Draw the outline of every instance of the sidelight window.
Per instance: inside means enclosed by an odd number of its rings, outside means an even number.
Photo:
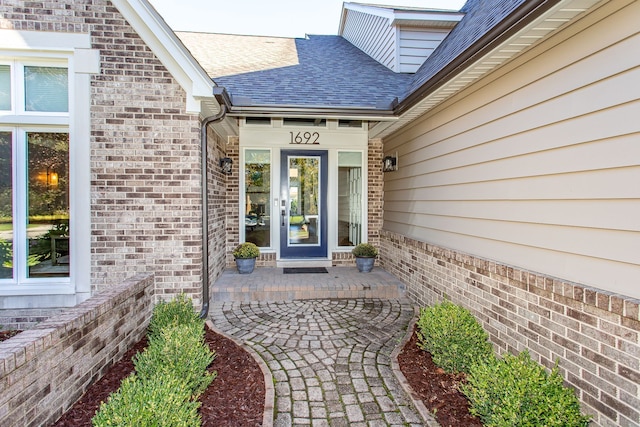
[[[338,152],[338,246],[354,246],[362,242],[363,218],[363,161],[361,152]]]
[[[272,219],[270,202],[271,198],[271,154],[270,150],[249,149],[245,151],[244,173],[245,193],[244,197],[245,203],[245,241],[254,243],[260,247],[271,247],[271,221]]]

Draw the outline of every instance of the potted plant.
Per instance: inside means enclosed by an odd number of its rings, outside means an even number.
[[[356,265],[359,272],[369,272],[372,270],[378,251],[374,245],[367,243],[361,243],[352,248],[352,253],[356,258]]]
[[[257,245],[253,243],[249,242],[239,244],[234,250],[233,253],[238,271],[241,274],[249,274],[254,270],[256,258],[260,255],[260,251]]]

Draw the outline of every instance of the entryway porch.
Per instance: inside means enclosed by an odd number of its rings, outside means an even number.
[[[361,273],[354,267],[326,267],[326,273],[297,273],[285,274],[285,269],[278,267],[258,267],[250,274],[239,274],[235,268],[226,269],[212,286],[211,302],[221,302],[236,301],[240,302],[261,301],[286,301],[310,299],[359,298],[390,299],[396,299],[405,297],[405,285],[397,278],[380,267],[375,267],[371,273]]]

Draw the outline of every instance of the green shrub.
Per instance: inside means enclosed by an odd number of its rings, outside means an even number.
[[[539,426],[554,427],[587,427],[590,418],[581,414],[579,403],[572,389],[565,387],[556,365],[550,374],[539,364],[531,359],[528,352],[524,351],[517,356],[507,354],[501,359],[495,359],[489,363],[475,365],[471,369],[467,378],[467,383],[462,386],[462,391],[470,401],[472,413],[478,416],[486,427],[535,427]]]
[[[260,254],[260,250],[258,246],[253,243],[249,242],[239,244],[234,250],[233,253],[234,258],[245,259],[258,257]]]
[[[92,420],[92,426],[97,427],[115,426],[124,427],[199,427],[202,422],[198,413],[200,402],[191,400],[191,393],[183,381],[173,375],[158,375],[143,382],[134,374],[124,379],[117,392],[111,394],[107,402],[102,403],[97,413]]]
[[[472,314],[466,309],[445,300],[441,303],[421,310],[418,322],[418,343],[419,347],[431,353],[434,363],[449,373],[468,372],[471,366],[484,360],[493,357],[493,350],[491,345],[488,341],[488,335]]]
[[[361,243],[357,245],[352,249],[352,254],[357,257],[377,257],[378,251],[376,247],[369,243]]]
[[[150,380],[157,375],[172,375],[182,380],[191,391],[194,396],[201,394],[215,378],[215,374],[205,371],[213,360],[215,355],[204,342],[204,334],[203,325],[198,323],[189,323],[163,328],[156,337],[150,338],[149,344],[145,351],[134,356],[134,363],[137,374],[142,381]]]
[[[209,373],[206,369],[214,359],[215,355],[204,342],[204,321],[200,319],[193,309],[192,304],[183,294],[168,303],[162,301],[154,309],[148,330],[149,344],[145,350],[134,357],[135,373],[123,381],[117,392],[111,394],[107,403],[103,403],[92,420],[93,426],[192,427],[201,425],[198,410],[200,404],[195,399],[202,393],[215,377],[215,373]]]
[[[194,311],[192,303],[184,294],[180,294],[169,302],[161,301],[154,307],[151,319],[148,328],[148,336],[150,340],[159,335],[160,331],[165,328],[181,324],[188,324],[190,323],[203,324],[204,320],[200,319],[197,313]]]

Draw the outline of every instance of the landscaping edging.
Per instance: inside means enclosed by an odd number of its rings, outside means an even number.
[[[400,368],[398,357],[400,353],[411,338],[414,330],[415,325],[419,317],[420,311],[416,305],[415,309],[415,313],[407,328],[407,332],[401,341],[391,354],[391,367],[393,372],[401,386],[423,419],[426,427],[440,427],[440,425],[413,390]]]
[[[130,346],[144,336],[153,306],[154,288],[154,276],[149,274],[139,274],[36,326],[0,344],[0,387],[3,391],[0,397],[0,425],[9,427],[38,426],[52,424],[74,403],[83,395],[89,385],[101,377],[111,364],[121,358]]]
[[[262,427],[273,427],[275,402],[275,391],[272,374],[264,360],[251,348],[236,338],[227,334],[215,327],[215,326],[211,320],[207,320],[206,325],[214,332],[221,335],[230,340],[247,352],[256,362],[260,368],[263,374],[265,387],[265,397],[263,418]]]

